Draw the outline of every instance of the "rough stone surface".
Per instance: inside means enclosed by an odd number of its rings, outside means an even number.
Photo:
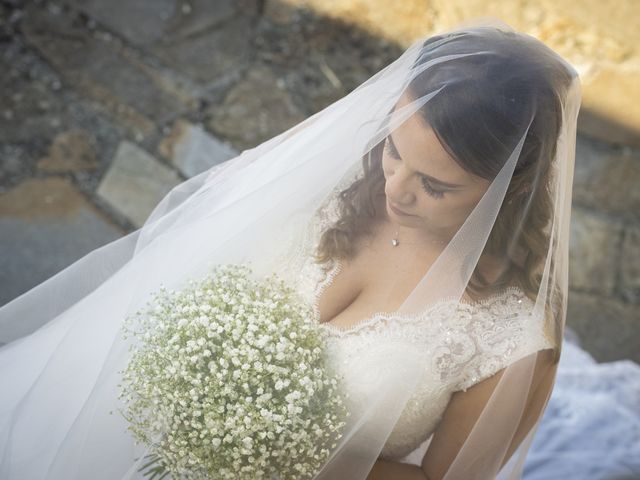
[[[49,86],[38,81],[20,81],[21,73],[0,57],[0,68],[4,73],[0,77],[0,135],[0,143],[21,142],[26,142],[38,137],[48,136],[51,129],[59,125],[60,121],[57,115],[62,108],[58,100],[51,95]],[[5,76],[4,72],[9,72]]]
[[[318,14],[310,8],[293,8],[293,4],[305,2],[287,1],[277,14],[269,4],[284,2],[270,1],[265,9],[263,21],[259,24],[255,40],[256,61],[268,65],[273,71],[282,86],[291,96],[296,105],[308,116],[322,109],[347,94],[401,55],[403,50],[397,43],[391,42],[357,26],[357,21],[362,12],[357,11],[354,17],[337,19],[323,13]],[[270,16],[266,16],[266,12],[271,12]]]
[[[252,43],[251,31],[255,22],[258,6],[257,0],[215,0],[196,0],[188,3],[175,0],[144,0],[140,1],[118,0],[107,2],[100,0],[66,0],[67,4],[74,6],[101,22],[131,43],[162,59],[164,63],[202,83],[209,83],[250,59]]]
[[[612,295],[616,284],[616,272],[615,267],[618,263],[622,238],[622,225],[603,216],[575,206],[572,211],[570,230],[569,262],[569,282],[572,288],[596,292],[601,295]]]
[[[573,200],[580,205],[616,215],[634,221],[640,221],[640,152],[627,148],[613,148],[609,145],[583,137],[579,137],[577,142],[574,175]]]
[[[12,179],[21,175],[25,170],[25,165],[27,162],[27,154],[24,147],[18,145],[4,144],[0,146],[0,194],[1,194],[8,189]]]
[[[124,231],[111,222],[109,218],[98,210],[65,179],[53,177],[44,179],[35,178],[29,179],[0,196],[0,251],[5,252],[0,257],[0,306],[37,285],[91,251],[122,236]]]
[[[253,55],[252,40],[255,20],[249,16],[236,16],[219,28],[171,42],[163,43],[151,51],[166,64],[186,75],[200,84],[207,85],[215,85],[230,76],[235,75],[235,71],[248,65]]]
[[[183,180],[174,171],[161,163],[149,154],[130,142],[124,141],[119,146],[112,164],[99,186],[96,193],[113,208],[126,217],[137,227],[141,227],[153,209],[166,194]]]
[[[239,152],[230,146],[209,134],[200,126],[194,125],[184,120],[180,120],[175,123],[171,133],[166,136],[160,144],[158,149],[159,153],[169,160],[185,177],[190,178],[218,164],[237,156]]]
[[[38,162],[38,169],[55,172],[73,170],[79,170],[94,169],[98,167],[95,150],[95,142],[91,134],[84,130],[71,130],[57,135],[49,148],[48,154]]]
[[[579,118],[578,127],[581,132],[590,136],[609,142],[640,147],[640,94],[638,85],[640,85],[640,67],[629,69],[622,66],[614,67],[603,67],[585,81],[584,109]]]
[[[600,362],[614,361],[627,358],[640,363],[640,330],[638,326],[639,317],[637,306],[626,304],[617,300],[590,294],[575,292],[571,292],[569,296],[567,315],[567,323],[578,335],[583,348],[593,355]]]
[[[266,66],[258,65],[248,71],[245,79],[237,84],[229,91],[221,105],[211,109],[211,119],[209,123],[211,129],[231,139],[242,150],[253,147],[295,125],[305,118],[288,94],[283,88],[274,74]]]
[[[87,95],[100,102],[115,115],[130,126],[135,132],[145,135],[150,134],[156,124],[164,124],[195,105],[195,100],[173,88],[167,78],[142,61],[131,51],[124,47],[119,46],[109,38],[97,38],[85,29],[74,24],[68,16],[57,16],[47,15],[32,7],[25,20],[23,28],[27,39],[51,62],[67,81],[72,82]]]
[[[406,45],[434,30],[435,25],[434,20],[438,19],[438,12],[433,7],[433,1],[415,0],[404,0],[400,2],[376,2],[374,7],[371,0],[278,0],[266,2],[270,7],[265,10],[265,14],[276,22],[283,23],[292,17],[292,13],[285,11],[293,6],[303,7],[312,10],[321,16],[338,24],[347,23],[378,38]]]
[[[88,168],[75,169],[66,159],[56,164],[70,167],[66,172],[73,176],[75,184],[91,198],[103,169],[108,166],[120,138],[127,133],[127,129],[98,104],[78,94],[62,82],[61,78],[36,50],[25,44],[21,36],[12,36],[12,43],[4,44],[0,60],[0,84],[0,162],[0,193],[34,176],[49,171],[38,168],[38,162],[48,155],[52,146],[70,131],[84,131],[92,138],[83,143],[92,145],[96,161],[101,167],[96,169]],[[72,154],[77,155],[76,147],[86,151],[82,145],[74,145]],[[63,173],[62,169],[51,173]],[[0,19],[0,28],[8,23],[3,24]]]
[[[640,304],[640,227],[628,227],[624,234],[624,238],[620,260],[620,279],[621,283],[620,288],[621,294],[624,299],[637,305]],[[640,308],[637,309],[640,313]]]

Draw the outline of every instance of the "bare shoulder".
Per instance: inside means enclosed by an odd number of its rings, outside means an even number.
[[[504,369],[477,383],[465,391],[460,390],[453,393],[421,463],[422,470],[429,479],[435,480],[443,478],[445,474],[466,443],[477,422],[489,403],[504,373]],[[477,445],[475,454],[487,457],[492,455],[502,459],[502,466],[508,461],[542,414],[553,386],[557,365],[553,360],[553,349],[545,349],[537,352],[532,382],[525,401],[523,411],[505,454],[492,450],[491,441],[483,446]],[[490,425],[486,425],[488,435],[500,433],[500,424],[498,421],[494,432]],[[530,361],[524,357],[517,362],[525,362]]]

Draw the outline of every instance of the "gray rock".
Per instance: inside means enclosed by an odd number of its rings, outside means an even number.
[[[182,182],[178,174],[132,143],[124,141],[120,143],[114,159],[108,171],[103,178],[97,190],[97,195],[123,216],[130,220],[137,227],[141,227],[158,202],[174,187]]]
[[[74,129],[57,134],[49,148],[47,155],[38,161],[38,169],[49,171],[63,171],[92,170],[98,167],[95,150],[95,140],[90,132],[83,129]]]
[[[176,0],[141,0],[133,3],[129,0],[115,0],[108,2],[101,0],[65,0],[68,4],[83,11],[137,47],[162,59],[165,64],[199,82],[208,83],[236,68],[250,57],[252,44],[252,31],[259,3],[255,0],[236,1],[232,0],[193,0],[187,3]]]
[[[233,0],[217,0],[213,2],[205,0],[193,0],[187,3],[176,0],[139,0],[133,3],[128,0],[113,0],[107,3],[101,0],[65,0],[65,3],[84,12],[88,15],[134,44],[140,46],[149,46],[159,42],[169,43],[174,39],[184,38],[193,35],[221,24],[236,14]]]
[[[169,38],[152,48],[151,52],[174,70],[204,86],[215,85],[229,78],[235,78],[238,71],[246,68],[252,57],[252,44],[254,21],[252,17],[241,15],[232,18],[219,27],[182,39],[173,39]]]
[[[210,130],[220,133],[230,140],[242,150],[252,148],[295,125],[306,118],[298,108],[273,72],[265,65],[257,64],[247,71],[246,77],[231,88],[220,105],[210,108],[207,113],[211,114],[211,119],[207,124]]]
[[[614,292],[619,251],[622,234],[622,227],[620,223],[603,215],[599,215],[579,207],[573,206],[570,227],[569,265],[569,283],[572,288],[594,292],[604,295],[610,295]]]
[[[95,207],[67,181],[58,177],[42,179],[28,179],[0,196],[0,249],[3,253],[0,257],[0,304],[4,305],[12,299],[36,286],[89,252],[122,236],[124,232]]]
[[[64,105],[58,95],[52,91],[41,79],[18,78],[8,73],[17,60],[9,58],[4,58],[0,55],[0,80],[0,123],[0,144],[24,142],[32,142],[36,139],[48,136],[56,119],[63,109]],[[25,54],[21,60],[29,64],[24,68],[33,68],[37,62],[33,55]],[[8,111],[12,112],[10,118],[6,115]],[[47,108],[43,109],[46,104]]]
[[[159,147],[159,152],[173,164],[187,178],[194,176],[218,164],[237,156],[239,152],[208,133],[201,127],[180,119],[175,124],[169,135],[164,138]]]
[[[165,123],[197,105],[197,100],[189,95],[186,90],[181,90],[158,70],[150,67],[129,49],[105,38],[96,38],[89,30],[81,28],[65,15],[52,15],[32,7],[24,20],[23,29],[26,37],[69,83],[101,104],[128,125],[134,132],[148,135],[154,130],[156,125]]]
[[[630,359],[640,363],[640,329],[638,328],[640,320],[637,306],[624,303],[613,299],[590,294],[571,291],[569,295],[567,315],[567,325],[574,329],[579,337],[582,347],[590,353],[599,362],[606,362],[624,359]]]
[[[573,200],[581,205],[592,208],[599,211],[622,215],[633,220],[640,220],[640,152],[629,149],[614,148],[609,144],[598,142],[582,136],[578,136],[576,147],[576,155],[574,175]]]
[[[18,176],[25,168],[25,158],[27,155],[23,147],[9,144],[0,144],[0,192],[1,194],[4,190],[3,186],[11,180],[13,176]]]
[[[624,238],[621,255],[620,266],[621,281],[620,290],[622,296],[627,300],[636,304],[640,304],[640,228],[636,227],[627,227],[624,234]]]

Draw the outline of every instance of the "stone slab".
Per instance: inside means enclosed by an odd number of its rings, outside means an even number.
[[[96,208],[65,179],[56,177],[28,179],[0,196],[0,291],[0,304],[3,305],[47,279],[91,251],[121,237],[125,232],[111,221]]]
[[[572,197],[574,202],[582,206],[591,208],[597,211],[615,214],[636,222],[640,221],[640,152],[629,148],[617,147],[587,138],[579,134],[577,141],[573,191]]]
[[[221,104],[208,108],[207,115],[211,118],[207,123],[208,129],[222,135],[231,141],[242,150],[252,148],[297,124],[306,118],[294,102],[275,74],[266,65],[256,64],[246,72],[244,79],[234,85],[227,93]]]
[[[156,125],[165,123],[197,105],[197,100],[173,84],[167,76],[143,62],[135,53],[111,39],[93,36],[91,31],[78,25],[73,18],[62,14],[53,15],[46,10],[29,8],[23,22],[23,30],[26,38],[54,67],[73,86],[95,100],[135,131],[147,135],[153,131]]]
[[[186,37],[219,25],[236,14],[233,0],[218,0],[214,2],[207,0],[193,0],[187,3],[177,0],[138,0],[134,2],[127,0],[112,0],[108,3],[101,0],[64,0],[65,3],[85,13],[132,43],[139,46],[148,46],[158,42],[168,42]]]
[[[66,3],[84,12],[132,44],[161,59],[166,65],[199,82],[208,84],[218,77],[225,76],[230,69],[234,69],[251,56],[252,32],[258,10],[258,0],[235,0],[193,0],[187,3],[176,0],[144,0],[133,2],[129,0],[115,0],[108,2],[101,0],[66,0]]]
[[[622,237],[622,224],[603,215],[599,215],[585,209],[573,206],[570,225],[569,266],[569,283],[572,288],[589,291],[603,295],[612,295],[616,286],[617,268]]]
[[[131,142],[123,141],[119,145],[114,159],[107,172],[102,179],[96,192],[98,196],[137,227],[141,227],[153,209],[168,192],[182,181],[177,173]]]
[[[95,140],[90,132],[82,129],[73,129],[56,135],[48,150],[47,154],[38,161],[38,168],[42,170],[54,172],[59,172],[83,170],[94,170],[99,166],[96,157],[96,149]]]
[[[640,302],[640,227],[636,227],[628,226],[625,230],[624,237],[620,259],[620,292],[623,298],[638,305]],[[640,330],[640,325],[637,326]]]
[[[640,363],[640,313],[637,306],[624,303],[613,299],[585,293],[570,291],[567,314],[567,325],[573,329],[577,334],[583,347],[599,362],[606,362],[627,359]]]
[[[171,41],[166,41],[149,48],[150,53],[161,59],[166,65],[204,86],[215,85],[236,76],[238,71],[248,65],[253,55],[253,33],[255,20],[251,17],[243,16],[235,16],[219,27],[181,40]]]
[[[187,178],[192,177],[218,164],[237,156],[240,152],[206,132],[201,126],[195,125],[180,118],[174,125],[172,130],[161,142],[158,149],[159,153],[169,160]]]

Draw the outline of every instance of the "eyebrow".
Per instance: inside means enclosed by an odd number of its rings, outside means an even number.
[[[441,186],[452,188],[462,187],[465,185],[454,184],[445,182],[435,178],[422,172],[418,171],[417,173],[422,176],[426,178],[430,181]],[[387,137],[396,153],[400,156],[398,149],[396,147],[391,135],[390,133]]]

